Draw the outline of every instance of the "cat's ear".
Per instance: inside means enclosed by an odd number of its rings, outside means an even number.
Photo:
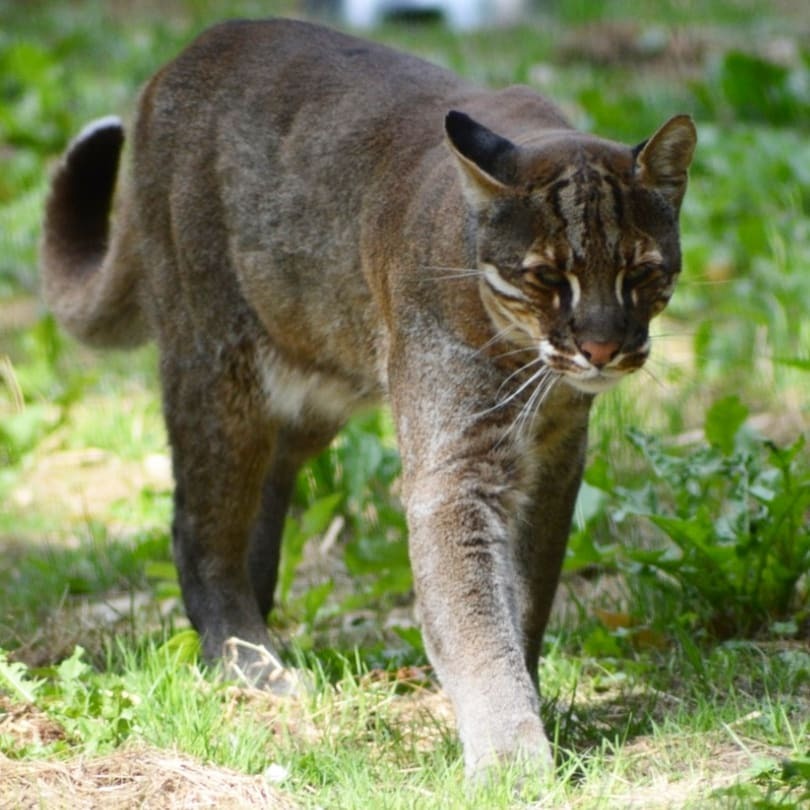
[[[670,119],[656,131],[654,135],[634,149],[638,176],[642,184],[657,190],[665,196],[677,211],[680,206],[687,186],[687,171],[692,160],[697,141],[696,127],[689,115],[679,115]]]
[[[465,195],[473,207],[480,207],[505,192],[515,176],[517,148],[512,142],[498,135],[465,114],[457,111],[450,111],[445,117],[445,129],[449,145],[456,158],[461,171]]]

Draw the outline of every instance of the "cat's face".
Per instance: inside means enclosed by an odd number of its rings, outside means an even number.
[[[542,363],[579,391],[600,393],[643,365],[650,351],[649,323],[668,303],[680,270],[678,212],[685,185],[685,171],[694,146],[694,126],[682,116],[669,122],[648,142],[635,149],[572,133],[532,148],[514,147],[501,139],[497,157],[467,170],[485,172],[486,188],[474,187],[481,297],[495,327],[507,342],[537,353]]]
[[[632,153],[596,156],[572,152],[562,168],[506,198],[495,200],[479,213],[479,262],[482,298],[496,328],[513,344],[536,349],[545,364],[578,389],[592,394],[603,391],[642,366],[649,354],[649,321],[669,302],[680,267],[677,213],[633,182]]]

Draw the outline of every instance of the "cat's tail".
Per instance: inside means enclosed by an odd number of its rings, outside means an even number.
[[[106,117],[90,123],[71,143],[52,177],[50,191],[46,204],[41,256],[42,280],[45,301],[63,327],[84,342],[94,346],[125,347],[137,345],[149,338],[149,329],[139,302],[139,262],[133,252],[126,249],[126,211],[116,210],[117,227],[111,232],[113,201],[124,135],[122,123],[117,117]]]

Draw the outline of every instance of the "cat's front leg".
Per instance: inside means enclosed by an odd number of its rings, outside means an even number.
[[[410,550],[426,651],[454,705],[468,773],[477,777],[495,763],[523,761],[545,771],[551,764],[550,750],[539,716],[538,696],[531,676],[526,666],[512,544],[515,498],[503,484],[510,474],[497,464],[473,458],[460,460],[437,468],[420,470],[407,486],[407,510],[410,535]]]
[[[534,466],[511,442],[499,441],[508,415],[498,414],[482,421],[475,415],[487,405],[481,389],[491,386],[490,396],[498,389],[486,369],[458,380],[448,378],[448,363],[431,373],[422,350],[420,367],[399,366],[391,388],[403,464],[403,487],[409,530],[411,560],[426,649],[442,684],[454,705],[468,773],[477,777],[495,763],[525,761],[537,772],[551,768],[550,748],[539,717],[539,702],[534,680],[527,669],[523,631],[525,595],[519,592],[526,580],[517,570],[516,541],[532,492]],[[444,346],[445,362],[452,347]],[[460,351],[459,361],[471,359]]]

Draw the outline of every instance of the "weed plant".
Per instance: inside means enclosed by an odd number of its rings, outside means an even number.
[[[780,634],[807,636],[810,613],[807,573],[810,569],[810,470],[803,457],[804,437],[782,449],[744,428],[748,411],[735,395],[716,401],[707,413],[704,443],[688,449],[666,447],[662,440],[632,429],[627,436],[646,461],[644,482],[632,487],[621,483],[606,465],[594,465],[588,472],[587,481],[605,495],[598,503],[611,517],[614,536],[626,535],[631,522],[642,542],[628,545],[613,544],[600,551],[589,544],[590,558],[575,548],[585,562],[608,560],[625,568],[632,577],[659,594],[660,603],[670,607],[657,617],[662,624],[673,623],[706,631],[711,638],[750,637],[778,628]],[[595,520],[605,513],[594,512]]]

